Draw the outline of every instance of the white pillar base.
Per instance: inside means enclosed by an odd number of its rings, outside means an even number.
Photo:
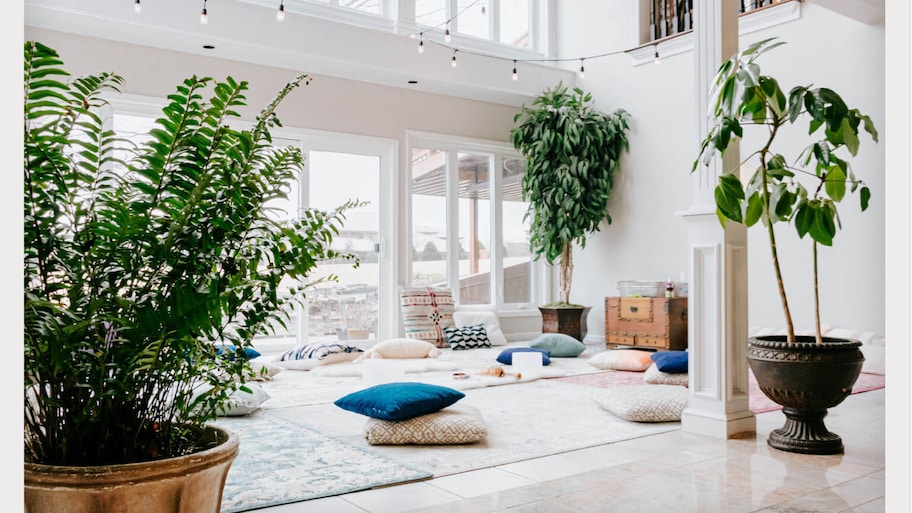
[[[682,431],[695,434],[725,439],[750,437],[756,433],[756,418],[752,412],[748,411],[721,414],[717,414],[703,410],[697,411],[687,408],[682,414]]]

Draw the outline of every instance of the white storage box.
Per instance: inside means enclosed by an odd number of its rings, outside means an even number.
[[[661,297],[665,296],[666,290],[666,281],[618,281],[619,295],[622,297]]]

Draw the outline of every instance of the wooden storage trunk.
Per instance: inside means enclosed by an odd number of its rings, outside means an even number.
[[[605,320],[606,348],[611,349],[621,346],[649,348],[660,350],[685,350],[687,346],[687,297],[668,298],[664,297],[605,297]]]

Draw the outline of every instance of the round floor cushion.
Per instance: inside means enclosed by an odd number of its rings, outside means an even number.
[[[675,385],[651,384],[647,385],[636,385],[616,387],[606,389],[595,399],[598,405],[607,411],[625,420],[637,422],[661,422],[680,421],[682,412],[687,406],[689,393],[687,388]]]
[[[487,428],[479,410],[470,406],[461,405],[457,407],[450,407],[436,412],[398,421],[369,418],[364,427],[365,438],[370,445],[437,445],[468,444],[483,440],[487,435]]]

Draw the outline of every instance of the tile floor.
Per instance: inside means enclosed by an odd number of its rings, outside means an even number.
[[[257,513],[507,513],[693,512],[720,513],[833,513],[842,512],[869,513],[885,511],[885,448],[884,439],[885,389],[853,395],[828,413],[827,427],[844,438],[846,454],[834,456],[810,456],[782,452],[766,446],[767,433],[783,424],[785,418],[780,411],[757,414],[757,435],[753,438],[722,440],[676,431],[546,457],[422,481],[257,510]]]

